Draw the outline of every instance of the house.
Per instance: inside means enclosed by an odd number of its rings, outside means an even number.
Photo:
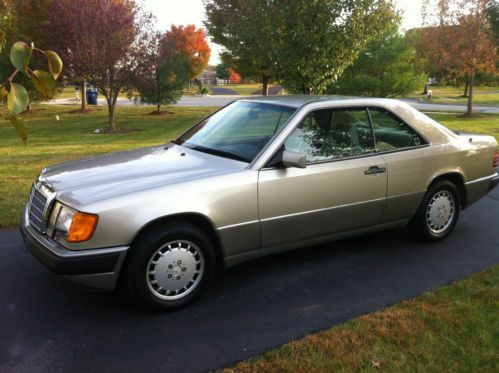
[[[203,85],[217,85],[217,80],[216,71],[214,67],[209,66],[204,71],[195,78]]]

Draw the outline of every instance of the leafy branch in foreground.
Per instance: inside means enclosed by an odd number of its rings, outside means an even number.
[[[19,115],[27,109],[29,104],[29,96],[24,86],[13,82],[18,73],[26,75],[32,82],[35,88],[43,98],[48,99],[54,98],[56,91],[56,82],[62,71],[63,66],[62,61],[56,52],[48,50],[44,51],[26,43],[18,41],[12,45],[10,52],[10,60],[15,69],[11,75],[0,86],[0,102],[7,98],[7,104],[8,118],[25,145],[26,144],[28,135],[25,125]],[[34,52],[44,55],[47,59],[48,71],[41,69],[34,69],[30,68],[30,60]]]

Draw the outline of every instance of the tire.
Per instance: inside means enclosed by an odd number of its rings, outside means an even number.
[[[165,225],[159,225],[147,231],[132,247],[126,261],[123,276],[124,284],[131,298],[140,305],[153,310],[164,311],[171,311],[185,306],[200,296],[207,287],[215,272],[216,266],[216,256],[213,243],[201,229],[191,224],[176,223]]]
[[[418,210],[408,226],[409,230],[419,239],[426,242],[434,242],[442,240],[448,236],[452,231],[457,223],[459,217],[461,206],[460,194],[454,183],[446,180],[441,180],[430,186]]]

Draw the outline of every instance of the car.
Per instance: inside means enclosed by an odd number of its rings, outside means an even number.
[[[395,227],[406,226],[418,238],[430,242],[445,239],[455,227],[461,210],[471,205],[497,185],[499,157],[494,137],[452,131],[405,103],[397,100],[360,98],[342,99],[325,96],[290,96],[238,99],[198,123],[174,141],[163,145],[82,159],[45,168],[33,184],[22,218],[21,229],[29,251],[53,271],[85,287],[100,289],[124,287],[139,304],[159,310],[171,310],[184,306],[198,297],[207,287],[217,270],[270,254]]]

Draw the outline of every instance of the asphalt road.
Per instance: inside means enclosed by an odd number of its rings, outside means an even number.
[[[182,96],[178,102],[173,106],[184,107],[220,107],[240,98],[248,97],[249,96],[233,95],[209,95],[205,96]],[[450,104],[441,104],[422,102],[411,99],[405,99],[405,101],[415,108],[422,111],[465,112],[466,110],[466,105]],[[474,112],[488,114],[499,114],[499,106],[474,105],[473,108]],[[72,105],[76,104],[75,99],[58,99],[50,102],[49,104]],[[120,106],[137,106],[138,104],[133,101],[126,98],[118,98],[117,105]],[[101,98],[97,101],[100,106],[106,105],[105,100]]]
[[[403,229],[389,231],[304,249],[258,260],[227,270],[221,274],[207,294],[189,308],[169,314],[150,314],[139,310],[125,298],[115,293],[93,293],[81,291],[50,273],[24,251],[19,234],[14,231],[0,232],[0,372],[54,372],[61,371],[84,372],[90,371],[185,372],[206,371],[226,366],[302,336],[423,293],[499,263],[499,188],[492,193],[464,212],[452,236],[438,244],[421,244],[412,240]]]

